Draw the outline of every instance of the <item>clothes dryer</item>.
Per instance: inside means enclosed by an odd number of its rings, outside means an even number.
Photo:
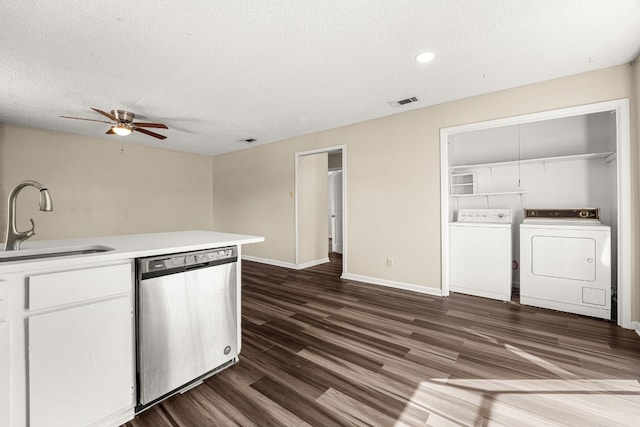
[[[611,238],[610,227],[600,224],[597,209],[545,210],[549,215],[540,210],[525,209],[525,218],[520,226],[520,302],[523,304],[607,319],[611,319]],[[576,212],[578,216],[572,216],[566,212]]]

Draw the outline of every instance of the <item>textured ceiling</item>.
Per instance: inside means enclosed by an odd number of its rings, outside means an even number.
[[[466,97],[630,62],[640,53],[640,0],[300,0],[168,1],[2,0],[0,4],[0,122],[91,136],[119,142],[121,137],[104,135],[108,124],[58,118],[62,115],[103,119],[89,107],[134,111],[138,120],[164,122],[170,127],[163,142],[134,131],[125,141],[189,152],[213,155]],[[436,59],[424,65],[413,60],[422,51],[433,51]],[[388,102],[416,96],[420,102],[393,108]],[[251,145],[239,141],[248,138],[258,139]]]

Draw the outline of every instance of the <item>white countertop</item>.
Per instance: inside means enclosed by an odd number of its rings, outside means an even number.
[[[0,252],[0,273],[7,273],[18,272],[34,268],[62,267],[82,263],[106,262],[197,250],[228,246],[263,242],[265,237],[198,230],[190,231],[127,235],[58,240],[38,241],[24,241],[19,251]],[[47,249],[72,249],[93,246],[106,246],[114,249],[109,251],[96,253],[29,260],[1,262],[3,256],[11,256],[36,252],[42,252]]]

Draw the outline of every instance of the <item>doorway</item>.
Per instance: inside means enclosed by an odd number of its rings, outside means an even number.
[[[295,263],[297,270],[324,263],[337,256],[342,258],[342,275],[347,273],[346,174],[346,146],[334,146],[295,153]]]
[[[328,214],[329,256],[342,255],[343,251],[343,216],[342,183],[343,179],[342,164],[342,151],[328,154]]]

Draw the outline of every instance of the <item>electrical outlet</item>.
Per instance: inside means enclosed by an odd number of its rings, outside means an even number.
[[[386,263],[387,267],[393,267],[393,259],[391,258],[387,258],[387,259]]]

